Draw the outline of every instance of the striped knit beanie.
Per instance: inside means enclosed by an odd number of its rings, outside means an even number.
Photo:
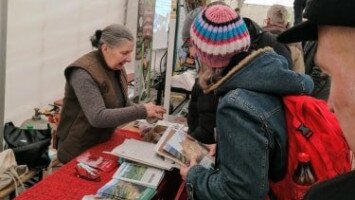
[[[242,18],[232,9],[228,6],[222,5],[213,5],[206,8],[195,18],[190,31],[192,43],[196,48],[197,55],[202,62],[213,68],[219,68],[226,67],[229,63],[231,57],[237,53],[248,50],[250,43],[250,37],[246,26]]]

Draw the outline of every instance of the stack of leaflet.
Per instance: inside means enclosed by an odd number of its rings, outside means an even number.
[[[164,176],[165,172],[164,170],[151,167],[144,165],[126,162],[123,162],[113,176],[114,179],[120,179],[126,181],[132,182],[138,184],[148,187],[154,188],[156,189]]]
[[[110,153],[124,159],[150,166],[166,170],[171,170],[174,168],[179,168],[179,165],[176,165],[174,161],[165,158],[156,153],[155,148],[156,144],[167,130],[179,130],[183,128],[183,125],[175,123],[164,121],[158,121],[151,129],[142,133],[143,137],[143,140],[127,139],[121,144],[114,148]]]
[[[113,179],[110,181],[101,188],[99,189],[98,194],[99,197],[103,197],[113,199],[120,199],[139,200],[149,200],[153,198],[156,192],[156,190],[152,188],[147,187],[133,183],[117,179]]]
[[[171,170],[175,168],[179,166],[175,165],[174,161],[167,159],[156,154],[155,150],[155,144],[142,141],[133,139],[126,139],[123,143],[112,150],[111,153],[118,156],[118,157],[133,161],[139,163],[158,168],[166,170]]]
[[[159,169],[139,164],[124,162],[115,173],[112,180],[105,185],[98,191],[97,196],[115,199],[131,199],[148,200],[152,198],[156,194],[156,190],[159,184],[164,176],[164,170]]]

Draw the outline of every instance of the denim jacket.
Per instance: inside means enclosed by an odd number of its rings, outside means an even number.
[[[216,120],[217,138],[217,159],[216,170],[206,169],[199,165],[192,166],[188,173],[186,182],[196,199],[237,200],[237,199],[264,200],[269,190],[268,179],[280,180],[286,171],[286,163],[287,133],[281,96],[296,94],[309,94],[313,88],[313,82],[309,76],[289,70],[286,59],[276,53],[270,48],[265,48],[254,52],[229,71],[226,76],[210,87],[207,91],[215,91],[219,98]]]

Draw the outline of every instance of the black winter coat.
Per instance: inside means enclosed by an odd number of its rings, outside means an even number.
[[[331,81],[329,76],[321,71],[321,69],[315,64],[314,60],[317,48],[317,42],[315,41],[310,41],[305,44],[304,49],[305,72],[305,73],[309,75],[310,75],[314,82],[314,89],[312,93],[312,96],[319,99],[327,100],[329,96]]]
[[[196,139],[201,142],[206,144],[210,144],[215,143],[214,134],[214,130],[216,123],[216,113],[218,101],[214,93],[204,94],[201,88],[198,83],[198,79],[196,79],[195,83],[192,89],[190,102],[189,107],[189,112],[187,117],[187,121],[189,129],[188,133]]]
[[[262,28],[255,22],[249,18],[244,17],[243,19],[247,26],[250,35],[251,41],[250,51],[251,50],[255,50],[266,47],[268,46],[273,48],[276,53],[286,58],[287,61],[289,65],[289,68],[292,69],[293,64],[289,47],[285,44],[278,42],[275,35],[271,33],[262,30]]]

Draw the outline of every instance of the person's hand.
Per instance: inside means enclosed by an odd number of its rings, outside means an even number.
[[[204,144],[207,148],[209,151],[209,155],[211,156],[215,156],[216,150],[216,144]]]
[[[192,157],[190,161],[190,165],[188,166],[182,165],[180,168],[180,174],[183,180],[186,180],[186,177],[190,168],[196,165],[197,165],[197,157]]]
[[[152,102],[144,104],[145,107],[147,112],[147,117],[152,118],[156,118],[161,119],[163,118],[163,114],[167,111],[161,106],[158,106],[154,104]]]

